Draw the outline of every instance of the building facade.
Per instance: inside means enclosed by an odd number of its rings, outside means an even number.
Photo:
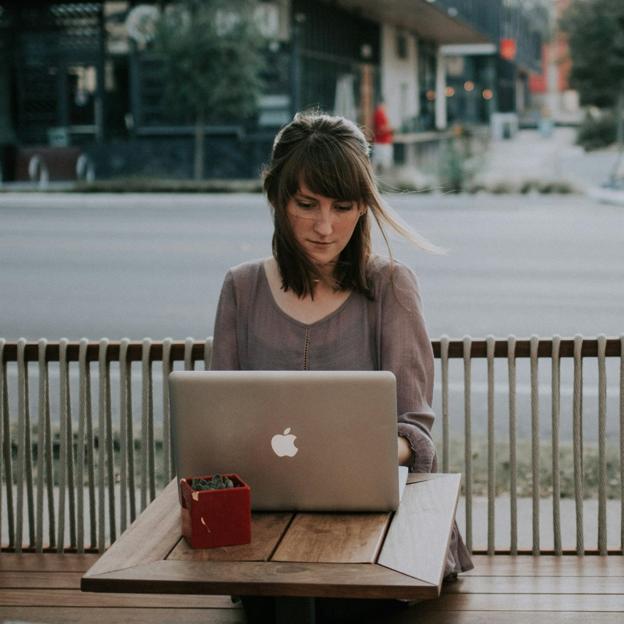
[[[258,0],[257,16],[266,38],[265,90],[254,116],[206,127],[205,178],[255,178],[267,157],[275,131],[298,110],[314,107],[344,115],[368,127],[376,101],[384,97],[395,132],[405,141],[422,131],[443,130],[452,122],[487,123],[492,110],[513,110],[521,100],[518,76],[530,71],[532,60],[526,64],[520,37],[513,58],[501,58],[503,1],[499,0],[396,0],[390,3],[373,0]],[[138,176],[190,177],[192,169],[193,127],[188,121],[172,115],[164,102],[158,62],[137,30],[137,14],[149,7],[163,8],[167,2],[0,0],[0,53],[5,62],[0,65],[0,144],[3,148],[3,179],[25,176],[24,169],[8,163],[15,151],[42,146],[59,150],[77,147],[92,158],[97,177]]]
[[[540,113],[543,118],[550,119],[557,123],[575,125],[581,122],[582,116],[578,92],[570,87],[569,78],[572,66],[568,44],[567,35],[559,28],[559,22],[570,5],[571,0],[552,0],[548,6],[549,12],[548,18],[551,26],[551,37],[542,43],[542,59],[541,70],[532,75],[529,86],[533,99],[540,108]]]

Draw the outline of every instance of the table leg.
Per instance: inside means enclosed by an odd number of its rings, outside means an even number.
[[[283,597],[278,597],[276,600],[276,624],[291,624],[295,622],[298,624],[314,624],[316,620],[315,598]]]

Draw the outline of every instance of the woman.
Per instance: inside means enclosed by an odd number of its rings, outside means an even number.
[[[229,270],[224,281],[215,321],[212,368],[218,370],[391,370],[397,378],[398,427],[397,460],[414,472],[430,472],[436,470],[435,449],[430,435],[434,416],[431,408],[434,366],[431,345],[425,325],[417,279],[411,270],[398,262],[371,254],[370,216],[377,222],[385,239],[384,225],[392,228],[422,247],[433,248],[393,218],[377,189],[369,156],[370,146],[358,126],[343,118],[314,113],[300,113],[278,133],[273,145],[272,158],[264,173],[264,186],[274,217],[273,257],[243,264]],[[455,527],[447,559],[446,576],[472,568],[469,555]]]

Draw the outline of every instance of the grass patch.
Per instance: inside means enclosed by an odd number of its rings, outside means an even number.
[[[486,496],[488,492],[488,461],[487,440],[484,435],[472,436],[472,490],[474,496]],[[528,438],[517,442],[517,495],[521,497],[532,497],[533,485],[531,442]],[[597,444],[585,442],[583,450],[583,494],[586,499],[597,498],[599,489],[599,456]],[[511,472],[509,442],[498,441],[495,450],[495,490],[497,496],[510,493]],[[561,443],[559,454],[560,498],[574,498],[574,451],[571,443]],[[606,449],[607,481],[606,493],[609,499],[619,499],[621,494],[619,448],[618,444],[608,444]],[[539,449],[540,466],[539,475],[540,496],[552,496],[553,487],[552,470],[552,446],[542,443]],[[156,428],[154,444],[155,449],[154,460],[156,483],[167,484],[169,477],[164,465],[164,451],[161,431]],[[464,450],[463,438],[451,439],[450,453],[449,472],[465,473]],[[141,438],[135,438],[133,446],[135,483],[140,486],[143,456]],[[58,430],[53,433],[52,455],[54,482],[58,486],[59,477],[60,437]],[[116,482],[120,473],[120,435],[116,431],[113,436],[114,472]],[[31,435],[31,453],[35,480],[38,454],[36,427],[33,427]],[[12,429],[12,456],[14,483],[17,478],[17,457],[16,430]],[[95,475],[98,469],[99,447],[96,433],[93,446],[94,451]],[[438,455],[438,468],[442,472],[442,440],[436,440]],[[75,475],[78,445],[76,432],[74,430],[73,458]]]
[[[472,442],[472,455],[473,495],[484,496],[488,494],[488,463],[487,440],[480,437]],[[524,439],[517,442],[517,495],[521,497],[531,497],[533,492],[533,480],[531,446],[531,440]],[[583,452],[583,490],[584,498],[597,498],[599,489],[599,456],[597,444],[584,443]],[[560,443],[559,460],[560,490],[561,498],[574,498],[574,451],[571,443]],[[509,444],[498,442],[495,449],[495,490],[497,495],[510,494],[511,470]],[[621,491],[620,474],[619,447],[613,444],[606,447],[607,473],[607,498],[619,500]],[[539,451],[539,488],[541,496],[552,496],[553,489],[552,468],[552,448],[550,444],[541,444]],[[463,440],[452,440],[450,444],[450,456],[449,471],[465,473]],[[440,471],[442,468],[442,442],[437,442]]]

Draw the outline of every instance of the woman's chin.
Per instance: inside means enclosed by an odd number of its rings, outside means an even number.
[[[312,254],[308,254],[308,258],[317,269],[322,272],[332,271],[336,264],[337,258],[334,257],[328,254],[323,254],[319,253],[315,254],[311,253]]]
[[[332,272],[340,256],[335,254],[335,249],[321,248],[319,246],[303,245],[303,250],[308,260],[322,273]]]

